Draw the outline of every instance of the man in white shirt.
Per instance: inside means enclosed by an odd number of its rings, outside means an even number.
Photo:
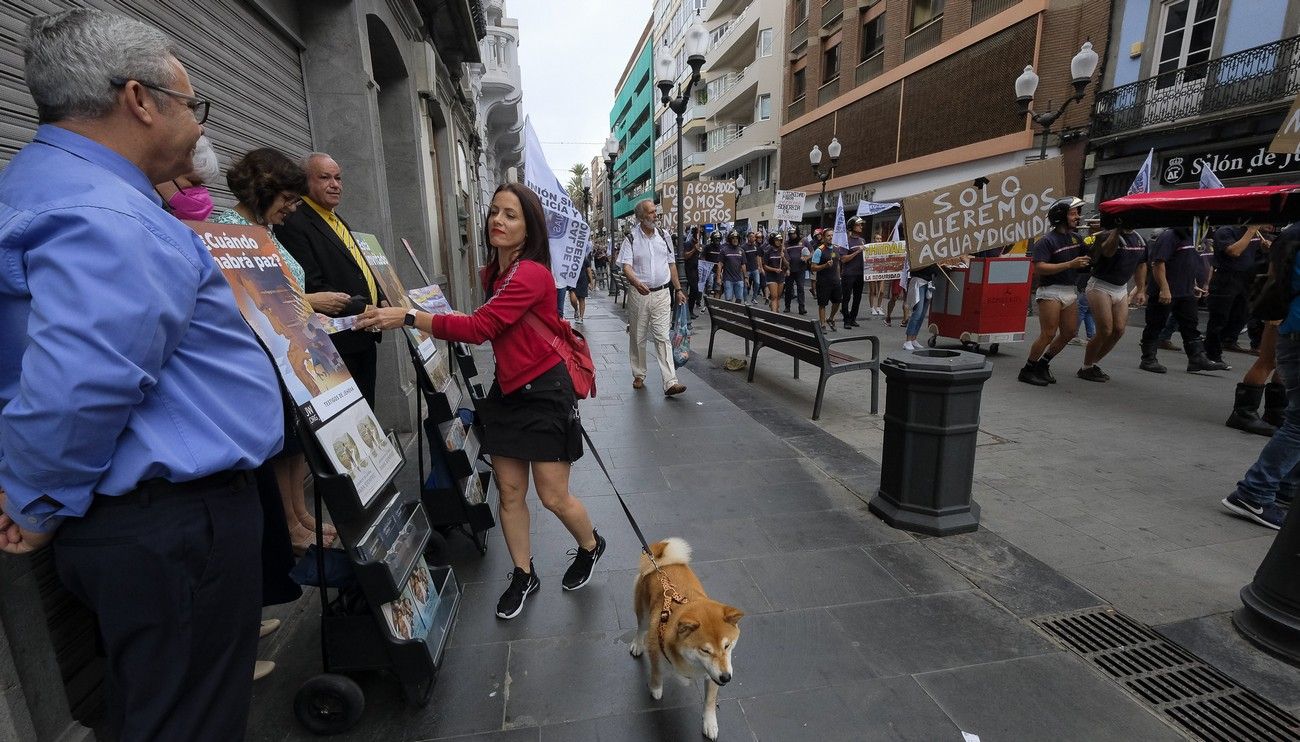
[[[633,289],[628,298],[630,359],[634,376],[633,389],[642,389],[647,372],[645,343],[648,336],[654,340],[656,357],[660,367],[665,395],[672,396],[684,392],[686,387],[677,380],[669,342],[672,307],[670,291],[674,291],[678,302],[685,302],[687,298],[681,288],[672,248],[666,237],[656,226],[657,207],[652,200],[643,200],[635,208],[638,224],[623,242],[618,259],[628,283]]]

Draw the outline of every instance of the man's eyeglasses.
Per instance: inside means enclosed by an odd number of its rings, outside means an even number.
[[[208,118],[211,102],[207,100],[192,96],[164,87],[146,82],[137,80],[140,85],[148,89],[163,93],[179,99],[191,112],[198,124],[204,124]],[[115,87],[123,87],[130,81],[125,78],[115,77],[110,79],[110,83]]]

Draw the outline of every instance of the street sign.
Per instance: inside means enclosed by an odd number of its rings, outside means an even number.
[[[1269,148],[1269,152],[1277,154],[1287,154],[1300,155],[1300,95],[1295,101],[1284,119],[1282,125]]]
[[[914,269],[967,254],[1038,238],[1049,231],[1047,212],[1052,203],[1065,195],[1063,160],[1057,157],[1000,172],[977,181],[983,186],[967,181],[906,198],[903,202],[910,266]]]
[[[1202,172],[1208,170],[1221,179],[1248,177],[1258,177],[1288,173],[1300,172],[1300,158],[1293,149],[1278,154],[1270,148],[1258,144],[1213,150],[1201,153],[1194,153],[1165,157],[1160,172],[1160,183],[1171,186],[1200,182]]]
[[[683,184],[685,193],[683,201],[684,213],[683,223],[687,227],[704,224],[730,222],[734,220],[736,196],[734,183],[729,181],[688,181]],[[664,218],[664,227],[670,230],[676,230],[677,209],[676,200],[677,191],[676,184],[665,184],[660,211]]]

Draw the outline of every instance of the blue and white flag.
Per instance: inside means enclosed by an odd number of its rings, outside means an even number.
[[[1126,195],[1132,195],[1138,193],[1147,193],[1151,192],[1153,158],[1154,150],[1151,148],[1146,159],[1138,172]]]
[[[848,235],[844,210],[843,197],[842,194],[838,196],[836,215],[836,219],[833,231],[832,240],[832,245],[842,247],[847,249],[848,245]]]
[[[525,184],[539,196],[546,215],[551,256],[551,268],[557,288],[576,286],[584,260],[591,248],[591,234],[589,226],[546,161],[542,148],[529,119],[525,119]]]
[[[896,202],[877,202],[865,200],[860,200],[857,209],[856,216],[863,217],[871,217],[893,208],[900,208],[900,203]]]
[[[1222,182],[1209,166],[1208,164],[1203,164],[1200,174],[1198,187],[1201,189],[1220,189],[1225,187]]]

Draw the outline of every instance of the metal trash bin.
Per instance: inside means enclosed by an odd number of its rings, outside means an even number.
[[[972,483],[981,394],[984,382],[991,376],[992,366],[983,355],[961,351],[928,349],[888,357],[880,366],[886,377],[885,425],[880,488],[869,504],[869,510],[895,528],[937,536],[971,532],[978,528],[979,506],[971,500]]]

